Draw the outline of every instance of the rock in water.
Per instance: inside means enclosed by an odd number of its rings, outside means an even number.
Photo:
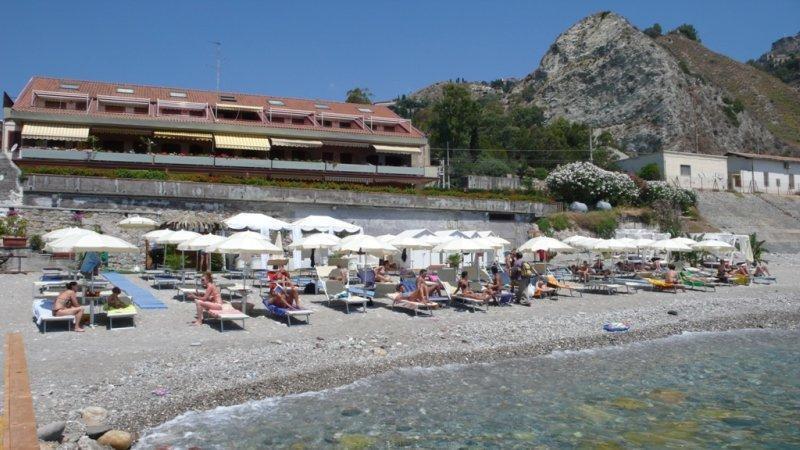
[[[686,395],[679,391],[667,389],[655,389],[650,393],[649,397],[655,400],[670,404],[675,404],[682,403],[686,399]]]
[[[112,447],[116,450],[125,450],[129,449],[132,443],[132,435],[127,432],[119,430],[110,430],[97,440],[98,443]]]
[[[616,407],[621,409],[630,410],[634,410],[645,409],[650,405],[642,401],[631,398],[625,397],[621,397],[612,401],[611,404]]]
[[[108,416],[108,411],[102,407],[92,406],[82,408],[81,412],[82,422],[88,426],[99,425],[104,424]]]
[[[63,432],[66,425],[66,421],[56,421],[41,426],[37,428],[37,436],[39,440],[46,441],[60,441]]]

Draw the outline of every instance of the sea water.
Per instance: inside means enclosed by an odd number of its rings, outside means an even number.
[[[678,447],[800,448],[800,331],[746,330],[721,333],[695,333],[636,344],[485,364],[399,370],[366,379],[347,386],[326,391],[251,402],[241,405],[185,414],[150,431],[138,444],[140,449],[160,446],[214,448],[255,448],[278,447],[305,448],[385,448],[408,447],[476,448],[581,447],[585,448]]]

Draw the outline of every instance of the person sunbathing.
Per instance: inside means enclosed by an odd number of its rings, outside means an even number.
[[[762,262],[759,264],[760,263],[755,263],[756,265],[754,273],[755,278],[756,277],[771,277],[771,275],[766,264],[767,263]]]
[[[590,277],[590,269],[589,265],[587,261],[583,261],[579,268],[578,266],[577,273],[578,277],[581,282],[588,282]]]
[[[123,301],[119,298],[121,293],[122,292],[120,288],[116,286],[112,288],[112,293],[106,300],[107,307],[110,309],[122,309],[127,307],[128,305]]]
[[[434,272],[430,274],[426,274],[425,280],[427,289],[429,294],[433,294],[440,297],[442,296],[442,292],[443,286],[437,272],[433,271]]]
[[[491,266],[491,274],[492,278],[489,284],[487,284],[485,292],[493,298],[495,298],[501,294],[503,287],[502,279],[501,279],[498,268],[495,266]]]
[[[665,274],[664,278],[665,282],[673,284],[676,284],[678,281],[678,275],[676,271],[676,267],[675,264],[670,263],[669,265],[668,263],[668,270]]]
[[[192,293],[187,294],[187,298],[194,301],[196,306],[196,319],[192,324],[193,326],[202,325],[204,312],[210,310],[221,310],[223,303],[219,288],[214,284],[212,274],[209,272],[205,272],[202,277],[201,283],[205,290],[202,296],[200,295]]]
[[[82,332],[86,331],[81,326],[81,322],[83,315],[83,308],[78,301],[76,291],[77,282],[71,281],[66,284],[66,289],[58,295],[53,304],[52,312],[54,316],[75,316],[75,324],[74,331],[78,332]]]
[[[535,285],[535,292],[534,297],[538,297],[540,298],[546,295],[551,295],[555,293],[556,289],[548,286],[546,282],[539,278]]]
[[[716,276],[717,280],[724,283],[728,283],[729,281],[728,273],[727,271],[724,263],[720,263],[717,268],[717,272]]]
[[[485,292],[477,293],[471,290],[469,286],[468,273],[465,271],[463,271],[458,281],[457,288],[455,294],[461,293],[461,296],[472,299],[487,302],[491,299],[491,295]]]
[[[429,300],[429,290],[427,284],[427,269],[421,269],[418,276],[417,275],[416,281],[417,289],[425,300],[424,302],[427,303]]]
[[[406,300],[412,302],[421,303],[426,304],[431,303],[423,294],[418,284],[417,289],[411,292],[407,292],[403,284],[399,283],[396,288],[396,293],[398,294],[392,303],[396,303],[402,300]]]
[[[299,289],[297,285],[291,281],[291,276],[285,268],[285,266],[281,266],[275,276],[275,284],[283,289],[283,291],[295,304],[299,304]],[[341,269],[342,277],[344,277],[346,282],[348,275],[347,269]]]
[[[388,274],[388,261],[383,260],[379,266],[375,268],[375,282],[391,282],[391,279]]]

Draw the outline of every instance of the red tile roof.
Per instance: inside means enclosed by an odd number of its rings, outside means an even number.
[[[138,98],[149,98],[152,105],[159,100],[170,101],[207,103],[212,107],[218,103],[262,107],[268,112],[270,108],[312,111],[317,117],[329,113],[361,116],[368,121],[370,116],[395,120],[403,119],[386,106],[378,105],[368,105],[322,100],[314,100],[238,93],[140,85],[127,83],[114,83],[41,77],[33,77],[16,99],[12,110],[27,111],[44,111],[51,113],[70,115],[128,117],[169,122],[214,122],[214,117],[204,118],[181,116],[147,116],[131,114],[107,113],[96,109],[96,99],[98,95]],[[32,106],[33,95],[34,91],[39,91],[88,94],[92,102],[89,112],[40,108]],[[342,133],[367,134],[393,136],[424,137],[424,134],[408,122],[403,123],[409,128],[410,132],[397,132],[375,131],[358,127],[334,129],[311,125],[295,125],[288,123],[242,122],[217,119],[217,123],[236,123],[240,125],[259,127],[330,130]],[[117,88],[134,89],[132,94],[117,93]],[[236,102],[221,101],[220,96],[232,96],[236,98]],[[77,84],[77,89],[61,89],[62,84]],[[186,93],[185,97],[171,97],[170,92]],[[284,105],[269,105],[269,100],[280,100]],[[328,109],[316,108],[316,104],[328,105]],[[373,113],[359,111],[359,108],[369,108]]]

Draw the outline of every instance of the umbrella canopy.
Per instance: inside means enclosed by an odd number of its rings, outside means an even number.
[[[486,235],[488,236],[481,236],[481,238],[491,243],[499,244],[501,246],[500,247],[511,244],[510,241],[500,237],[491,235]]]
[[[135,252],[139,250],[136,246],[121,239],[111,236],[94,233],[80,236],[68,236],[49,243],[45,246],[45,250],[54,253],[93,252],[122,253]]]
[[[224,224],[206,213],[191,212],[178,215],[168,219],[161,225],[167,228],[177,230],[185,229],[208,233],[222,228]]]
[[[459,237],[456,237],[440,244],[433,248],[433,251],[445,253],[450,252],[472,252],[488,250],[492,250],[491,244],[480,239],[471,239]]]
[[[169,234],[174,233],[174,231],[169,229],[157,229],[159,230],[154,230],[144,234],[143,236],[145,239],[152,240],[156,240],[160,238]]]
[[[356,233],[362,230],[362,227],[339,220],[329,216],[323,216],[311,215],[296,221],[291,224],[292,227],[305,231],[316,231],[327,232],[331,231],[336,232],[341,232]]]
[[[651,245],[657,241],[651,239],[641,238],[635,240],[635,244],[639,249],[643,248],[647,248],[651,246]]]
[[[680,242],[670,239],[656,241],[648,247],[658,250],[673,252],[690,252],[694,249]]]
[[[671,241],[678,242],[685,245],[689,247],[691,247],[698,243],[694,240],[689,238],[683,237],[677,237],[675,238],[670,239]]]
[[[603,239],[605,240],[600,240],[595,243],[592,249],[599,252],[610,252],[623,251],[636,250],[636,245],[632,243],[627,242],[617,239]]]
[[[728,243],[722,241],[716,240],[704,240],[692,246],[692,250],[715,251],[729,251],[736,250],[734,246]]]
[[[317,234],[312,234],[305,237],[300,240],[289,245],[289,249],[294,250],[328,249],[338,246],[340,243],[340,239],[333,235],[326,233],[315,233]]]
[[[266,237],[258,233],[247,231],[235,233],[216,244],[206,248],[206,252],[247,255],[264,254],[283,254],[283,251],[270,242]]]
[[[184,241],[177,246],[177,250],[184,251],[195,251],[204,250],[208,247],[217,244],[226,239],[225,237],[212,234],[203,234],[191,239]]]
[[[517,251],[531,253],[539,251],[570,252],[574,250],[572,247],[556,239],[544,236],[541,236],[530,239],[519,247]]]
[[[385,235],[380,235],[375,237],[382,242],[386,243],[390,243],[395,239],[399,237],[391,234],[383,234]]]
[[[283,249],[283,244],[281,232],[279,231],[277,234],[274,245],[282,252],[283,252],[284,248]]]
[[[54,230],[44,234],[42,238],[45,242],[49,242],[57,240],[65,237],[72,236],[81,236],[85,235],[98,234],[91,230],[75,227],[68,227]]]
[[[131,216],[117,223],[120,228],[134,230],[145,230],[157,228],[158,224],[157,222],[149,218],[138,216]]]
[[[358,238],[347,240],[343,239],[339,247],[339,251],[354,253],[364,253],[379,256],[381,256],[392,253],[397,253],[399,250],[391,244],[387,244],[379,240],[373,236],[360,234],[355,236]]]
[[[160,244],[179,244],[191,240],[200,236],[200,234],[195,232],[184,230],[179,230],[165,235],[156,239],[156,242]]]
[[[474,237],[476,238],[472,238],[472,240],[477,241],[485,246],[486,249],[496,250],[500,249],[505,245],[503,244],[486,238],[478,237]]]
[[[397,237],[391,241],[387,242],[396,248],[401,249],[416,250],[429,249],[433,248],[434,245],[421,239],[410,237]],[[377,238],[380,240],[380,236]]]
[[[438,236],[433,234],[431,235],[425,235],[417,238],[424,242],[436,246],[443,243],[453,239],[452,237],[448,236]]]
[[[291,230],[291,224],[260,213],[241,213],[224,220],[224,224],[229,228],[236,230],[242,230],[246,229],[263,232],[266,230],[272,231]]]
[[[576,235],[565,239],[563,243],[567,244],[572,247],[577,248],[588,250],[592,250],[596,243],[600,241],[599,239],[584,236]]]

